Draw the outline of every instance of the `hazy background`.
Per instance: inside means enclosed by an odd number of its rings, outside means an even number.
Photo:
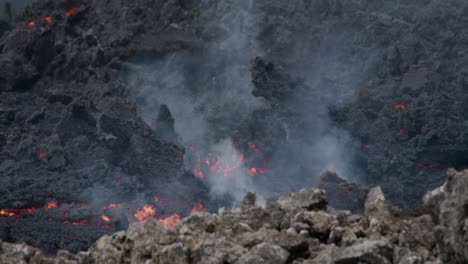
[[[5,7],[7,2],[9,2],[11,5],[13,17],[19,14],[27,4],[32,2],[36,0],[8,0],[10,1],[4,0],[0,0],[0,18],[3,19],[8,19],[6,16],[5,11]]]

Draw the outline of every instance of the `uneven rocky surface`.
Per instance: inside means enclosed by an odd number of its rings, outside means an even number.
[[[349,211],[340,211],[327,206],[326,192],[318,189],[304,189],[298,192],[281,195],[270,200],[264,208],[255,207],[256,194],[248,193],[238,208],[221,208],[217,214],[205,212],[195,212],[170,228],[152,219],[142,223],[131,224],[127,231],[122,231],[99,239],[88,251],[74,255],[64,251],[59,251],[56,257],[45,256],[38,250],[25,245],[0,243],[0,263],[61,263],[65,264],[90,263],[178,263],[182,264],[197,263],[235,263],[310,264],[314,263],[327,264],[365,263],[374,264],[397,263],[401,264],[434,263],[466,263],[468,259],[468,246],[467,239],[468,217],[466,210],[468,203],[468,171],[458,172],[450,169],[446,184],[438,190],[426,195],[425,204],[429,213],[396,215],[398,208],[390,208],[380,187],[376,187],[370,190],[367,196],[364,215],[353,214]]]
[[[371,186],[380,186],[391,204],[418,207],[425,192],[442,184],[447,167],[462,169],[467,166],[467,54],[468,2],[464,0],[379,1],[375,0],[263,0],[249,1],[227,0],[136,0],[132,1],[72,0],[39,0],[17,18],[14,26],[0,21],[0,208],[43,207],[50,199],[58,200],[62,204],[87,202],[89,206],[68,218],[48,220],[52,211],[42,210],[33,215],[10,218],[0,215],[0,238],[12,242],[27,242],[52,253],[62,248],[72,251],[84,250],[104,233],[110,233],[126,227],[126,216],[107,229],[83,225],[60,225],[65,221],[76,221],[88,216],[99,217],[95,209],[113,202],[141,205],[153,198],[154,192],[180,202],[158,208],[163,213],[191,211],[185,204],[200,200],[213,211],[226,201],[210,196],[210,189],[184,163],[188,148],[180,144],[188,136],[199,137],[195,124],[175,134],[181,112],[197,111],[205,120],[207,133],[200,136],[211,143],[228,138],[247,148],[249,142],[255,142],[266,161],[264,177],[254,177],[252,181],[268,194],[285,192],[316,184],[329,191],[329,202],[337,207],[360,211],[367,188],[329,175],[320,182],[317,178],[324,169],[336,169],[344,178]],[[153,92],[156,86],[185,95],[185,100],[170,100]],[[461,226],[459,213],[442,211],[445,215],[441,226]],[[458,252],[463,236],[454,235],[443,243]],[[267,244],[255,249],[260,255],[271,249]],[[193,109],[182,108],[193,101]],[[371,247],[382,248],[380,240]],[[351,252],[343,252],[342,257],[350,256]],[[451,203],[460,204],[454,196]],[[321,211],[318,216],[328,219]]]

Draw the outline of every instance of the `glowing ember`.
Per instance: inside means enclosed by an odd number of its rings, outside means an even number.
[[[134,217],[140,221],[140,222],[145,220],[156,215],[156,209],[153,205],[149,204],[145,204],[145,206],[141,209],[137,209],[137,211],[134,215]]]
[[[197,161],[197,163],[194,168],[193,171],[194,175],[199,178],[202,179],[204,178],[204,174],[202,170],[202,165],[200,156],[195,146],[191,145],[190,148],[193,152]]]
[[[101,214],[101,219],[106,222],[108,222],[112,221],[112,217],[104,214],[102,216]]]
[[[250,168],[248,172],[249,175],[251,176],[255,176],[257,173],[257,169],[255,168]]]
[[[155,203],[159,202],[159,198],[155,195],[154,194],[153,199]]]
[[[53,22],[53,18],[50,16],[46,16],[42,19],[48,23],[52,23]]]
[[[397,103],[395,106],[396,108],[402,110],[406,109],[406,105],[405,104],[400,102],[401,103]]]
[[[45,151],[40,151],[38,156],[40,159],[44,159],[46,156],[47,155]]]
[[[75,221],[72,222],[73,225],[84,225],[88,224],[88,220],[84,219],[83,220],[79,220]]]
[[[30,213],[37,209],[33,207],[30,208],[8,208],[0,209],[0,215],[8,216],[11,217],[15,216],[19,216],[23,213]]]
[[[192,212],[196,212],[205,210],[205,208],[201,202],[197,202],[193,208],[192,207]]]
[[[28,22],[27,25],[29,27],[34,27],[36,25],[36,21],[33,20],[33,21]]]
[[[75,14],[79,11],[79,8],[77,7],[75,7],[71,9],[66,12],[66,16],[69,17]]]
[[[57,208],[58,206],[58,202],[53,200],[51,201],[49,201],[46,206],[46,210],[47,209]]]
[[[176,223],[181,220],[181,217],[177,214],[173,214],[167,218],[161,219],[158,221],[163,224],[168,226],[172,226]]]
[[[244,155],[242,154],[236,156],[234,153],[229,160],[218,155],[213,155],[212,153],[208,153],[211,158],[212,159],[207,159],[205,162],[211,171],[217,173],[222,174],[225,176],[229,176],[229,174],[241,166],[244,159]]]
[[[111,208],[120,207],[123,205],[119,203],[110,203],[108,206],[104,207],[104,210],[110,209]]]

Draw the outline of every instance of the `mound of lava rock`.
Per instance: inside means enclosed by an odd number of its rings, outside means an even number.
[[[304,189],[298,192],[282,195],[269,201],[265,208],[255,207],[255,194],[251,193],[247,194],[240,206],[235,208],[221,208],[218,213],[196,212],[170,228],[152,219],[145,222],[132,224],[128,230],[102,237],[87,251],[75,255],[61,250],[56,257],[46,257],[40,251],[28,246],[5,243],[0,244],[0,260],[4,263],[88,263],[156,263],[163,264],[176,263],[180,264],[199,263],[213,264],[218,263],[284,264],[288,263],[301,264],[321,263],[326,264],[363,263],[376,264],[397,263],[401,264],[416,263],[466,263],[468,256],[467,238],[468,218],[466,211],[468,204],[468,171],[458,172],[451,170],[448,174],[448,181],[441,187],[427,194],[425,198],[424,209],[412,212],[397,208],[390,208],[379,186],[370,190],[366,198],[364,215],[352,214],[348,211],[340,211],[327,206],[326,192],[319,189]]]

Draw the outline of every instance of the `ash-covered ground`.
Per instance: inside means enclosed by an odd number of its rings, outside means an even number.
[[[109,1],[90,0],[56,1],[35,1],[13,22],[0,24],[0,208],[5,208],[0,217],[0,239],[12,242],[24,241],[52,252],[62,248],[74,251],[86,248],[101,235],[123,228],[130,222],[139,220],[138,209],[163,221],[175,213],[185,215],[199,202],[212,210],[238,200],[247,191],[255,191],[261,201],[273,194],[315,185],[325,186],[338,207],[359,210],[362,206],[367,186],[380,185],[392,203],[410,207],[418,206],[424,193],[442,184],[448,167],[464,168],[468,163],[464,113],[468,86],[468,2],[459,0],[385,1],[381,0],[285,1],[276,0],[222,1],[161,0]],[[347,183],[329,173],[319,177],[324,170],[336,171],[341,177],[358,184]],[[144,210],[149,203],[158,211]]]

